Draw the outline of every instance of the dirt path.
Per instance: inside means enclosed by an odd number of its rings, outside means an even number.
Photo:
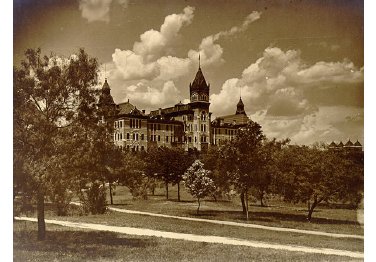
[[[190,234],[161,231],[141,228],[125,227],[112,226],[88,223],[82,223],[53,220],[45,220],[46,223],[69,227],[113,232],[131,235],[160,237],[164,238],[181,240],[219,244],[242,246],[280,250],[286,251],[310,253],[317,254],[332,255],[362,259],[364,258],[364,254],[360,252],[323,248],[315,248],[302,246],[288,245],[284,245],[253,241],[237,239],[225,237],[201,235]],[[37,218],[23,217],[16,217],[16,220],[20,220],[36,222]]]
[[[364,239],[364,236],[358,235],[345,234],[331,233],[319,231],[306,230],[287,228],[266,226],[254,224],[243,223],[227,221],[215,220],[186,217],[183,217],[168,215],[153,213],[137,211],[117,208],[112,207],[108,207],[110,210],[124,213],[133,214],[152,216],[158,217],[171,218],[183,220],[202,222],[210,223],[215,224],[235,226],[260,229],[275,231],[284,232],[291,232],[295,233],[304,234],[324,236],[336,238],[345,238]],[[78,204],[77,202],[73,204]]]

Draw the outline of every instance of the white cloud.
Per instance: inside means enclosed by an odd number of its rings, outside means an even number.
[[[109,23],[110,19],[110,18],[109,14],[111,5],[113,1],[114,0],[79,0],[79,10],[81,10],[81,13],[82,17],[88,20],[88,22],[100,21]],[[116,2],[124,8],[128,7],[128,0],[118,0],[114,2]]]
[[[331,139],[342,139],[347,136],[354,135],[353,139],[362,138],[363,123],[346,120],[346,116],[363,112],[363,108],[352,101],[358,97],[348,97],[349,86],[361,93],[363,86],[363,68],[358,68],[351,62],[347,60],[340,62],[327,62],[321,61],[311,65],[302,60],[300,52],[295,50],[284,51],[276,47],[269,47],[264,50],[263,56],[247,67],[243,72],[241,78],[228,79],[223,85],[219,93],[211,95],[211,111],[215,112],[216,116],[231,114],[236,108],[236,104],[239,98],[233,94],[240,93],[240,87],[246,110],[252,119],[260,123],[268,136],[280,138],[290,137],[295,143],[312,143],[316,141],[327,141]],[[325,99],[317,96],[320,90],[324,90]],[[348,126],[346,130],[343,125]]]
[[[356,68],[353,63],[347,60],[340,62],[325,62],[321,61],[309,66],[302,60],[300,52],[295,50],[289,50],[285,52],[276,47],[269,47],[264,50],[263,56],[244,70],[241,78],[236,80],[232,79],[230,85],[226,80],[219,94],[214,94],[211,96],[212,110],[221,113],[225,113],[228,108],[235,107],[234,99],[228,99],[228,95],[242,88],[242,97],[248,112],[254,112],[260,110],[266,110],[270,109],[269,114],[290,115],[310,114],[317,109],[316,105],[311,101],[308,93],[315,89],[330,88],[337,87],[339,91],[328,93],[334,100],[339,100],[342,94],[340,90],[344,90],[346,85],[361,84],[363,81],[363,68]]]
[[[223,48],[216,42],[222,37],[228,37],[233,35],[244,31],[248,28],[251,23],[257,20],[261,17],[261,12],[254,11],[246,17],[243,22],[241,26],[235,26],[230,29],[231,30],[221,31],[215,34],[205,37],[201,42],[198,50],[190,50],[188,53],[188,57],[193,61],[197,61],[199,53],[201,57],[201,64],[206,67],[213,65],[217,66],[223,63],[225,61],[222,57],[223,52]]]
[[[125,50],[115,49],[115,52],[112,54],[113,62],[115,65],[116,69],[121,76],[125,79],[131,80],[132,79],[151,79],[157,76],[159,72],[158,68],[156,63],[146,63],[143,57],[137,54],[130,50]]]
[[[166,80],[172,80],[188,74],[198,64],[199,53],[201,57],[201,64],[206,67],[213,66],[217,66],[223,63],[223,48],[216,42],[221,37],[229,36],[246,30],[251,22],[256,21],[260,16],[260,12],[254,12],[247,16],[241,26],[234,27],[227,31],[222,31],[216,34],[203,38],[197,50],[189,50],[186,58],[173,57],[170,52],[180,34],[179,33],[183,26],[190,25],[194,17],[194,7],[186,6],[181,14],[173,14],[166,16],[163,23],[160,27],[159,31],[152,29],[145,32],[140,35],[140,40],[134,43],[132,50],[124,50],[116,49],[112,57],[119,74],[125,80],[151,80],[155,79]]]
[[[346,106],[323,106],[314,114],[307,115],[301,118],[287,117],[274,117],[258,112],[250,117],[261,124],[266,135],[270,137],[285,138],[290,138],[292,143],[305,144],[310,144],[322,141],[328,143],[332,141],[346,141],[350,138],[353,142],[357,140],[363,142],[363,109],[361,108]]]
[[[166,105],[173,105],[179,102],[180,92],[176,87],[173,81],[168,81],[158,88],[155,84],[153,88],[147,84],[140,82],[134,85],[128,86],[124,89],[124,101],[130,100],[131,103],[141,109],[149,110],[153,110]]]
[[[184,8],[183,13],[177,14],[173,14],[166,16],[164,22],[161,26],[160,31],[152,30],[154,29],[144,32],[140,37],[140,41],[134,43],[133,50],[136,54],[140,55],[144,58],[146,62],[155,61],[159,57],[164,54],[166,50],[175,40],[178,36],[181,29],[184,25],[189,25],[192,21],[194,16],[193,13],[195,8],[188,6]]]

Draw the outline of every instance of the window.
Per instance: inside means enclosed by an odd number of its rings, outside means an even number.
[[[201,116],[201,120],[204,121],[206,120],[206,116],[205,111],[202,111]]]
[[[144,140],[144,134],[141,134],[141,140]]]
[[[166,138],[166,142],[168,142],[169,137],[167,135]]]
[[[160,135],[158,135],[158,141],[160,141]]]
[[[134,140],[138,140],[138,134],[136,134],[136,139]]]
[[[195,144],[197,141],[197,137],[195,137]]]
[[[141,151],[144,151],[144,146],[141,146]]]
[[[133,140],[135,140],[135,134],[134,132],[132,136]]]
[[[192,137],[190,135],[188,138],[188,142],[191,143],[192,141]]]
[[[129,139],[130,137],[129,133],[128,132],[126,138]]]
[[[120,133],[120,140],[122,140],[122,133]]]

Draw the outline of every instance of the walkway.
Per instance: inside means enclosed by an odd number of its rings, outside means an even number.
[[[138,211],[123,209],[111,207],[108,207],[108,209],[113,211],[125,213],[151,216],[167,218],[171,218],[190,221],[204,222],[208,223],[224,225],[236,226],[243,227],[260,229],[276,231],[283,232],[289,232],[303,234],[315,235],[331,237],[336,238],[345,238],[364,239],[364,236],[359,235],[343,234],[323,232],[320,231],[306,230],[288,228],[276,227],[266,226],[254,224],[243,223],[227,221],[218,220],[202,219],[198,218],[184,217],[168,215],[153,213]],[[75,204],[80,204],[78,203],[72,203]]]
[[[140,228],[126,227],[110,226],[98,224],[86,223],[81,223],[53,220],[45,220],[46,223],[69,227],[106,231],[131,235],[154,237],[159,237],[171,239],[218,244],[241,246],[246,246],[256,248],[262,248],[279,250],[288,251],[309,253],[316,254],[333,255],[360,259],[364,258],[364,253],[350,251],[324,248],[315,248],[302,246],[284,245],[253,241],[244,240],[225,237],[201,235],[178,233],[162,231]],[[20,220],[36,222],[37,218],[21,217],[16,217],[16,220]]]

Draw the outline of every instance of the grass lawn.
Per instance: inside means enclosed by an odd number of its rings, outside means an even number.
[[[48,225],[47,239],[43,242],[35,241],[37,236],[36,227],[36,223],[19,221],[14,222],[14,252],[13,257],[15,262],[22,261],[103,261],[360,261],[353,259],[349,259],[345,257],[310,254],[295,252],[289,252],[257,248],[241,247],[217,244],[210,244],[176,240],[171,240],[153,237],[144,237],[123,235],[109,232],[89,231],[81,229],[72,229],[64,227],[52,225]]]
[[[248,222],[262,225],[321,231],[336,233],[355,234],[364,235],[364,227],[358,221],[358,214],[357,210],[346,209],[342,208],[330,208],[320,205],[314,211],[312,220],[309,224],[306,220],[307,211],[305,205],[299,204],[295,205],[275,200],[270,200],[267,207],[261,207],[255,203],[250,206],[249,211],[250,218]],[[241,205],[240,200],[237,196],[230,201],[215,201],[209,198],[202,202],[199,216],[196,215],[197,203],[185,190],[181,185],[181,202],[177,202],[177,187],[170,187],[169,194],[169,200],[167,201],[164,194],[164,188],[157,188],[155,196],[149,196],[149,200],[133,200],[126,187],[118,186],[114,198],[114,207],[149,212],[180,216],[197,217],[210,219],[234,221],[239,222],[246,222],[245,218],[241,211]]]

